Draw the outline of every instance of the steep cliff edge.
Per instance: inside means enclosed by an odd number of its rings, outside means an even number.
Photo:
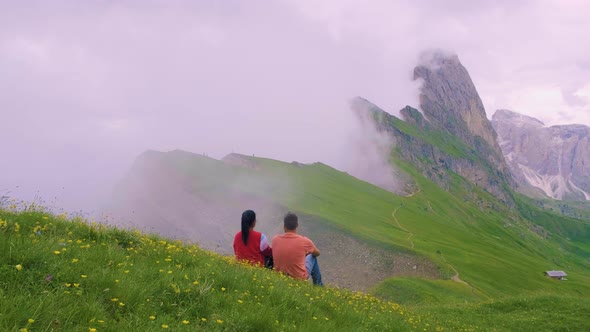
[[[403,160],[412,164],[426,176],[444,188],[448,188],[451,182],[452,173],[457,173],[511,206],[513,202],[509,189],[515,185],[496,139],[496,134],[490,122],[486,117],[485,110],[475,87],[467,71],[456,55],[448,55],[438,52],[423,55],[422,63],[414,69],[414,79],[423,81],[420,93],[420,110],[407,106],[400,111],[402,120],[386,112],[366,99],[360,98],[355,99],[352,104],[353,111],[357,113],[361,119],[372,118],[379,131],[386,132],[394,138],[396,154]]]

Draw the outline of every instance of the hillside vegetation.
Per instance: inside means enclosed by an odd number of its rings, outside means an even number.
[[[588,295],[590,291],[590,227],[587,222],[541,210],[525,197],[514,194],[516,207],[512,208],[504,205],[488,193],[451,172],[451,185],[445,190],[424,177],[412,166],[393,157],[393,163],[416,180],[417,192],[407,197],[398,196],[320,163],[305,165],[240,155],[242,162],[232,164],[181,151],[166,153],[148,152],[143,165],[153,163],[158,165],[158,172],[164,170],[179,180],[185,190],[193,195],[206,195],[222,201],[227,191],[239,192],[284,206],[304,216],[302,223],[329,223],[330,230],[351,236],[364,243],[393,252],[409,253],[428,259],[440,268],[439,278],[426,278],[398,275],[376,284],[372,291],[375,296],[407,305],[423,317],[430,317],[445,327],[474,326],[484,329],[508,329],[531,330],[558,329],[583,330],[590,327]],[[568,281],[556,281],[542,276],[546,270],[565,270],[568,274]],[[160,173],[146,173],[146,179]],[[262,223],[279,222],[264,218]],[[355,264],[364,265],[360,258]]]
[[[327,287],[319,288],[305,282],[297,281],[265,269],[252,267],[190,245],[134,231],[126,231],[78,219],[70,220],[31,210],[20,212],[0,211],[0,331],[114,331],[183,330],[190,331],[198,329],[237,331],[297,330],[310,331],[341,331],[343,326],[358,330],[441,330],[442,326],[431,324],[424,318],[395,303],[384,301],[370,295]]]
[[[424,282],[401,280],[393,286],[404,284],[413,292],[395,292],[385,283],[379,290],[380,298],[367,294],[329,287],[319,288],[305,282],[297,281],[268,270],[249,266],[189,244],[77,219],[67,220],[64,215],[56,216],[30,209],[19,212],[0,209],[0,331],[151,331],[155,330],[286,331],[467,331],[506,329],[537,331],[542,330],[589,330],[590,299],[569,296],[539,295],[462,304],[470,296],[456,297],[464,288],[450,294],[457,300],[437,305],[420,305],[410,309],[389,300],[403,297],[407,302],[418,293],[425,297],[460,285],[438,285],[449,281],[431,281],[429,290]]]
[[[242,156],[250,167],[237,166],[181,151],[165,153],[149,152],[151,160],[181,179],[182,185],[193,193],[199,193],[223,200],[223,193],[232,190],[260,197],[330,224],[334,229],[368,243],[395,251],[410,252],[429,259],[439,266],[443,279],[449,280],[456,276],[465,283],[459,283],[475,300],[533,293],[541,291],[562,295],[582,296],[590,291],[590,251],[587,246],[590,235],[590,225],[585,222],[540,210],[524,199],[518,199],[518,210],[507,207],[489,194],[456,175],[448,190],[444,190],[419,174],[409,165],[398,162],[400,168],[414,177],[419,190],[410,197],[398,196],[320,163],[311,165],[291,164],[267,159]],[[566,270],[569,276],[568,282],[558,283],[543,277],[543,270]],[[440,289],[442,295],[457,288],[454,284],[448,289]]]

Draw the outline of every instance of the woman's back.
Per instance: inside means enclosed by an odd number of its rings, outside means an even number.
[[[254,265],[264,265],[264,259],[261,248],[261,242],[263,235],[259,232],[250,229],[247,239],[247,244],[244,244],[242,237],[242,232],[240,231],[235,235],[234,240],[233,246],[235,255],[238,260],[246,260],[250,262]]]

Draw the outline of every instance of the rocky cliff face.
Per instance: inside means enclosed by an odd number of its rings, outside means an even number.
[[[590,127],[580,125],[546,126],[537,119],[506,110],[498,110],[493,116],[492,123],[498,134],[498,140],[515,179],[524,187],[531,187],[536,188],[551,198],[574,200],[590,200]]]
[[[493,167],[503,173],[507,174],[508,170],[496,138],[496,134],[490,122],[487,118],[483,104],[471,79],[466,69],[460,62],[456,55],[448,55],[438,52],[423,55],[422,64],[414,68],[414,78],[423,81],[420,97],[420,107],[426,119],[436,128],[446,131],[459,138],[470,146],[475,146],[481,150],[482,154]]]
[[[370,113],[380,131],[388,132],[394,139],[396,151],[401,158],[412,163],[427,177],[445,188],[450,185],[452,176],[448,171],[457,173],[495,196],[507,204],[512,204],[512,199],[508,189],[515,185],[496,139],[496,134],[486,115],[482,102],[466,69],[462,65],[456,55],[451,56],[440,53],[430,53],[425,56],[421,64],[414,69],[414,78],[423,81],[420,96],[420,111],[409,106],[400,111],[403,121],[387,113],[365,99],[359,98],[353,102],[353,109],[357,114]]]

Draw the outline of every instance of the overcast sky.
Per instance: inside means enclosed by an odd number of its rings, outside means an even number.
[[[237,1],[0,1],[0,193],[30,200],[36,193],[56,205],[72,209],[94,209],[142,151],[147,149],[168,150],[178,148],[219,157],[233,151],[291,161],[313,162],[319,160],[345,169],[346,149],[355,126],[347,105],[350,98],[361,95],[394,114],[406,104],[416,106],[418,86],[409,79],[420,52],[437,47],[457,54],[470,73],[490,117],[497,108],[506,108],[537,117],[548,125],[574,122],[590,125],[590,9],[586,1],[349,1],[345,0]]]

